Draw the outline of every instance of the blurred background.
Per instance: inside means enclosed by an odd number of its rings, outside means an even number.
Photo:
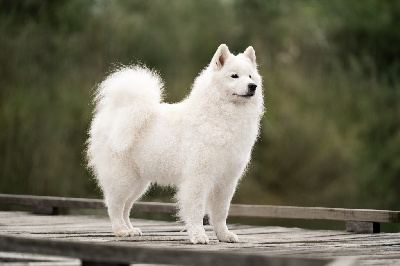
[[[266,109],[259,141],[254,150],[252,162],[233,199],[233,203],[390,209],[399,210],[400,198],[400,1],[394,0],[335,1],[321,0],[234,0],[176,1],[156,0],[149,1],[107,0],[0,0],[0,193],[47,195],[74,197],[101,198],[101,194],[85,165],[84,152],[92,110],[91,97],[94,88],[115,66],[140,62],[158,70],[166,83],[166,102],[178,102],[186,96],[195,77],[209,63],[219,44],[226,43],[233,53],[243,52],[250,44],[255,48],[260,72],[263,77]],[[153,186],[143,200],[171,201],[172,188],[161,188]]]

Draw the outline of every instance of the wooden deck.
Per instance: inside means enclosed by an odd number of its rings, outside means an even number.
[[[210,238],[210,245],[192,245],[188,240],[182,223],[132,219],[133,224],[142,230],[144,236],[136,237],[115,237],[112,233],[108,217],[99,215],[37,215],[26,212],[2,211],[0,215],[0,263],[6,261],[18,261],[18,258],[25,261],[48,261],[52,265],[79,265],[82,258],[83,265],[103,265],[101,264],[90,264],[93,254],[103,262],[115,263],[119,261],[124,262],[207,265],[343,265],[400,265],[400,233],[360,234],[353,234],[343,231],[319,230],[308,230],[296,228],[270,227],[239,225],[229,225],[230,229],[238,235],[241,242],[236,244],[218,242],[210,226],[206,226],[207,233]],[[72,257],[71,259],[42,256],[52,255]],[[8,252],[30,252],[42,255],[21,254]]]

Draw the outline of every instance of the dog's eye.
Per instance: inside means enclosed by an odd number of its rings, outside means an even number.
[[[249,78],[251,78],[251,75],[249,75]]]
[[[231,75],[232,78],[238,78],[238,75],[236,74]]]

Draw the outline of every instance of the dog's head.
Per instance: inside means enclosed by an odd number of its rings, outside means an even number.
[[[252,98],[261,97],[261,78],[257,70],[256,56],[253,47],[249,46],[244,52],[236,56],[230,53],[229,49],[225,44],[221,44],[218,48],[210,64],[212,75],[213,84],[220,92],[224,98],[234,102],[242,102],[251,101]]]

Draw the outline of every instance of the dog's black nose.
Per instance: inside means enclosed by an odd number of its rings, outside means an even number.
[[[248,86],[249,92],[253,92],[254,93],[256,89],[257,85],[253,83],[252,83],[248,84]]]

